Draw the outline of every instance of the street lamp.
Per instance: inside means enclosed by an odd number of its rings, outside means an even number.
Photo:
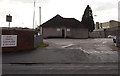
[[[99,29],[99,21],[98,23],[95,19],[95,29]],[[94,15],[94,17],[97,17],[97,15]]]
[[[94,15],[94,17],[97,17],[97,15]],[[94,18],[95,22],[98,22],[95,20]]]

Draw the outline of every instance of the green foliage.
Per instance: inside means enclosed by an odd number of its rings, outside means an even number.
[[[84,12],[82,19],[82,23],[88,26],[89,32],[91,32],[95,29],[94,24],[93,15],[92,14],[92,10],[89,6],[88,4]]]
[[[45,43],[41,43],[36,47],[39,48],[50,46],[49,45]]]

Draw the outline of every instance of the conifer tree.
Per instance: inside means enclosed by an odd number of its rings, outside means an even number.
[[[93,17],[92,10],[88,4],[85,10],[83,15],[82,20],[81,22],[86,25],[88,26],[89,32],[91,32],[95,29]]]

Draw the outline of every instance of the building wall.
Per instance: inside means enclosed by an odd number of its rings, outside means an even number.
[[[32,30],[21,30],[7,29],[2,29],[2,35],[17,35],[17,46],[13,47],[2,47],[2,52],[6,52],[17,51],[25,51],[34,49],[34,31]]]
[[[116,27],[120,26],[120,24],[119,26],[120,22],[111,20],[111,21],[103,23],[101,23],[101,25],[103,29]]]
[[[105,38],[105,32],[103,31],[95,31],[93,32],[89,32],[89,37],[92,38]]]
[[[106,23],[101,23],[102,28],[107,29],[105,28],[110,28],[110,23],[108,22],[104,22]]]
[[[99,30],[95,31],[89,33],[89,37],[94,38],[105,38],[106,37],[107,39],[108,35],[120,35],[120,27],[115,27],[113,28],[109,28],[104,30],[103,28],[103,30]]]
[[[52,37],[60,37],[61,35],[60,31],[57,31],[58,28],[56,27],[57,28],[52,28],[46,27],[48,28],[44,27],[46,28],[42,28],[42,32],[43,38]]]
[[[118,23],[120,22],[114,21],[110,21],[110,28],[117,27],[118,27]]]
[[[71,36],[69,37],[74,38],[88,38],[88,29],[80,28],[82,29],[78,28],[72,28],[70,32],[70,34]]]
[[[43,34],[43,38],[52,37],[62,37],[62,32],[63,34],[62,30],[64,30],[64,37],[67,38],[65,37],[74,38],[88,38],[88,29],[80,28],[67,28],[63,27],[59,28],[55,27],[57,28],[42,28],[43,32],[42,36]]]
[[[99,25],[101,23],[97,22],[96,21],[95,28],[95,29],[99,29],[100,28]]]

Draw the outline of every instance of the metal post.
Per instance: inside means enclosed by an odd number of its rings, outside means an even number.
[[[10,21],[9,23],[9,29],[10,27]]]
[[[39,7],[39,17],[40,15],[39,20],[39,24],[40,28],[39,26],[40,30],[41,36],[43,32],[41,31],[43,31],[41,25],[40,27],[41,23],[41,7]]]
[[[39,20],[39,25],[41,25],[41,7],[39,7],[39,11],[40,15],[39,13],[40,17]]]
[[[9,25],[8,25],[10,29],[10,20],[9,22]],[[10,14],[9,15],[10,17]]]
[[[33,28],[34,30],[34,26],[35,18],[35,0],[34,1],[34,6],[33,17]]]

